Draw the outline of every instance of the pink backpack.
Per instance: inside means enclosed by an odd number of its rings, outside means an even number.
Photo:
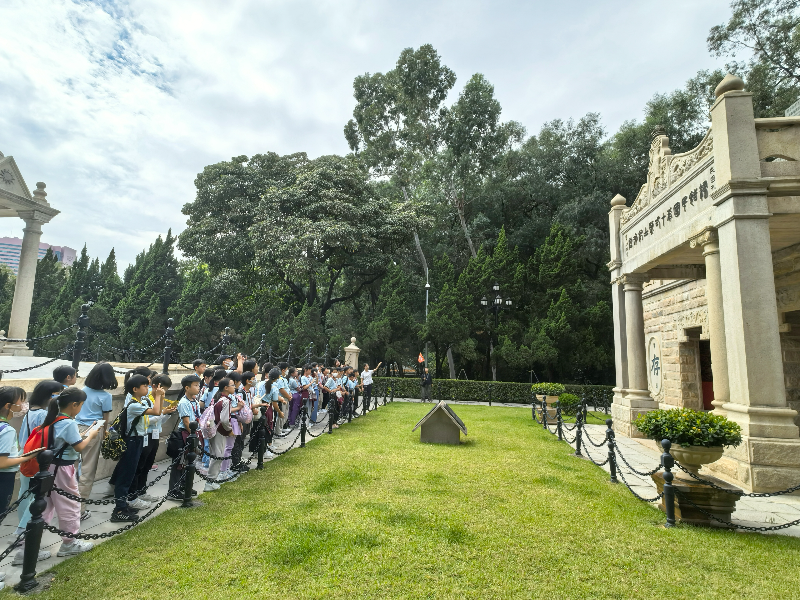
[[[252,422],[253,418],[253,412],[249,404],[248,405],[245,401],[242,408],[235,415],[237,419],[240,423],[247,424]]]
[[[209,407],[205,409],[198,422],[198,427],[204,439],[211,440],[216,434],[218,426],[215,420],[214,409],[214,402]]]

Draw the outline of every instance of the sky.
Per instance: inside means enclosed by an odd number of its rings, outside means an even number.
[[[641,119],[644,105],[653,94],[678,89],[700,69],[722,67],[725,61],[710,56],[705,43],[709,28],[729,19],[729,0],[567,0],[553,1],[459,0],[286,0],[0,0],[0,152],[14,157],[29,188],[44,180],[50,204],[62,212],[44,228],[43,242],[82,249],[102,259],[115,247],[121,270],[160,234],[181,232],[187,221],[180,208],[195,197],[194,179],[204,166],[234,157],[272,151],[282,154],[304,151],[311,156],[349,152],[342,131],[353,110],[352,81],[358,74],[390,71],[403,48],[431,43],[458,78],[450,102],[473,73],[482,72],[494,86],[505,119],[520,121],[532,135],[547,121],[599,112],[609,134],[627,119]],[[22,220],[0,218],[0,235],[22,237]]]

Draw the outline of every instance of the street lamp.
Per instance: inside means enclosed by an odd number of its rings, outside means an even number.
[[[490,355],[493,355],[494,347],[494,334],[498,328],[499,320],[499,314],[501,310],[511,309],[513,305],[513,300],[509,297],[504,300],[500,293],[500,284],[495,282],[491,288],[494,293],[494,297],[490,305],[490,301],[485,295],[481,298],[480,303],[483,308],[494,313],[494,329],[490,336]],[[493,381],[496,381],[496,366],[492,363],[492,369]]]

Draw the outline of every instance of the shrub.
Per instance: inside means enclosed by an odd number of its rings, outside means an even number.
[[[536,394],[539,395],[558,396],[566,392],[565,385],[558,383],[536,383],[531,386],[531,391]]]
[[[476,381],[441,379],[433,379],[432,395],[435,400],[487,402],[491,393],[492,402],[523,404],[529,404],[533,401],[531,385],[527,383]],[[373,394],[381,398],[391,395],[390,385],[394,385],[394,397],[419,399],[421,395],[420,379],[414,377],[392,378],[374,377]],[[609,407],[613,395],[612,386],[560,384],[549,384],[561,388],[596,407]]]
[[[678,444],[682,446],[700,446],[704,447],[725,446],[737,446],[742,442],[740,426],[725,417],[708,412],[685,409],[668,409],[651,411],[641,415],[635,420],[634,424],[644,436],[651,438],[660,443],[662,439],[668,439],[674,444]]]
[[[561,409],[562,415],[569,415],[571,416],[576,414],[581,405],[581,400],[576,394],[564,393],[559,396],[558,402]]]

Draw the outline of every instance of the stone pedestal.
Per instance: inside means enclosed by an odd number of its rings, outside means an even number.
[[[360,352],[360,348],[356,346],[356,338],[352,336],[351,340],[351,344],[345,348],[345,357],[344,364],[353,367],[357,372],[359,369],[359,365],[358,361]]]
[[[676,471],[673,485],[676,489],[675,500],[675,515],[676,521],[698,525],[724,528],[730,527],[709,517],[687,501],[686,496],[698,507],[718,518],[730,521],[738,500],[741,496],[742,490],[716,478],[705,475],[701,475],[705,479],[711,481],[715,484],[734,493],[727,493],[696,481],[684,479],[685,475],[681,471]],[[651,476],[657,487],[658,493],[662,493],[664,485],[663,472],[658,472]],[[660,510],[665,511],[663,500],[659,504]]]

